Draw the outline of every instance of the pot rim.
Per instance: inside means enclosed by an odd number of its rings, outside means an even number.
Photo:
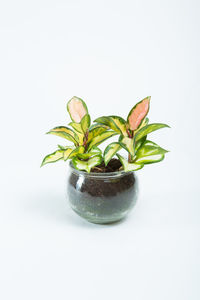
[[[135,172],[133,171],[126,172],[122,170],[122,171],[113,172],[99,173],[91,172],[93,173],[87,173],[86,171],[82,171],[77,169],[73,166],[72,162],[70,160],[69,164],[68,164],[72,172],[77,174],[80,175],[86,176],[89,177],[94,177],[99,178],[97,177],[104,178],[112,178],[112,177],[116,178],[117,177],[121,177],[127,175],[131,175],[129,174],[134,173],[135,176]]]

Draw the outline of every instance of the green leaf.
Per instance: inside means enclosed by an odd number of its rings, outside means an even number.
[[[119,141],[120,145],[131,154],[131,157],[133,157],[135,153],[134,144],[134,139],[132,138],[120,136]]]
[[[100,164],[102,161],[102,157],[100,155],[96,155],[98,156],[95,156],[86,161],[81,160],[76,157],[73,158],[72,161],[73,164],[76,169],[80,170],[84,170],[88,172],[89,174],[91,170],[91,169],[96,166]]]
[[[48,163],[52,163],[57,161],[64,158],[63,157],[64,150],[58,150],[54,152],[50,154],[49,154],[46,156],[45,157],[42,162],[41,167],[46,164]]]
[[[88,150],[90,150],[93,146],[97,146],[107,139],[117,134],[116,132],[112,131],[106,131],[104,132],[103,132],[97,136],[92,139],[89,145]]]
[[[134,171],[138,170],[142,168],[143,168],[144,165],[142,164],[129,163],[125,158],[118,154],[116,154],[123,166],[125,172]]]
[[[107,131],[108,127],[100,124],[96,125],[94,125],[90,127],[88,135],[88,143],[94,138],[103,132]]]
[[[142,138],[148,134],[159,129],[167,127],[169,128],[171,127],[167,125],[162,123],[154,123],[147,125],[141,128],[137,133],[134,138],[136,143],[138,141]]]
[[[82,99],[75,96],[67,103],[67,109],[73,122],[79,123],[83,117],[87,114],[88,114],[88,110],[86,104]]]
[[[104,159],[105,165],[107,165],[114,155],[121,149],[121,145],[117,142],[112,142],[114,143],[109,144],[106,148],[104,152]]]
[[[66,139],[72,142],[76,145],[77,145],[79,140],[78,141],[78,137],[76,133],[71,129],[67,127],[63,126],[60,126],[56,127],[52,129],[48,132],[46,133],[48,134],[52,134]]]
[[[91,121],[90,116],[91,115],[87,114],[82,118],[81,122],[81,126],[84,133],[88,132],[87,131],[90,126]]]
[[[130,129],[134,131],[135,130],[139,127],[146,116],[148,114],[150,101],[151,97],[146,97],[146,98],[137,103],[131,110],[128,115],[127,120],[127,121],[129,124]]]
[[[113,119],[109,116],[104,116],[99,118],[98,118],[93,122],[96,122],[107,126],[111,129],[120,134],[121,134],[121,130],[119,128],[115,123]]]
[[[136,154],[136,158],[134,161],[137,165],[137,163],[142,164],[147,164],[159,162],[164,159],[165,153],[169,152],[158,145],[155,143],[148,140],[146,140],[138,150]]]

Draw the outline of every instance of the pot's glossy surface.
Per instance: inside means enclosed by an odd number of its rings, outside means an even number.
[[[88,173],[74,169],[74,168],[70,163],[69,168],[69,173],[67,185],[67,196],[73,210],[79,215],[90,222],[104,224],[115,222],[125,217],[135,204],[137,199],[138,191],[138,183],[134,172],[124,173],[126,172],[102,173]]]

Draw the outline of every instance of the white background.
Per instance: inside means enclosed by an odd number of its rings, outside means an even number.
[[[199,280],[200,276],[200,235],[199,132],[200,87],[199,83],[200,63],[199,20],[200,6],[198,0],[138,1],[118,0],[87,1],[68,0],[46,1],[5,0],[0,2],[0,99],[1,103],[0,116],[1,133],[0,198],[0,300],[82,299],[87,300],[99,299],[154,300],[200,300]],[[92,118],[103,115],[115,114],[125,117],[134,104],[148,95],[152,96],[150,121],[167,123],[173,128],[160,130],[151,136],[153,140],[171,151],[162,163],[148,166],[137,173],[140,181],[140,196],[136,207],[126,220],[115,225],[105,226],[90,224],[76,216],[66,205],[65,195],[66,164],[62,162],[39,169],[42,158],[48,153],[53,152],[57,144],[62,142],[59,138],[43,134],[56,125],[67,125],[70,120],[66,110],[66,103],[74,94],[86,100]]]

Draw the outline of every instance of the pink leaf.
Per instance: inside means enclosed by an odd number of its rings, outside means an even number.
[[[146,98],[136,104],[131,110],[129,114],[127,119],[131,130],[135,130],[139,127],[141,123],[144,119],[148,113],[149,109],[150,99],[152,97],[146,97]]]
[[[87,107],[85,103],[82,99],[79,98],[74,96],[68,103],[67,106],[68,111],[73,122],[79,123],[82,119],[88,112]]]

